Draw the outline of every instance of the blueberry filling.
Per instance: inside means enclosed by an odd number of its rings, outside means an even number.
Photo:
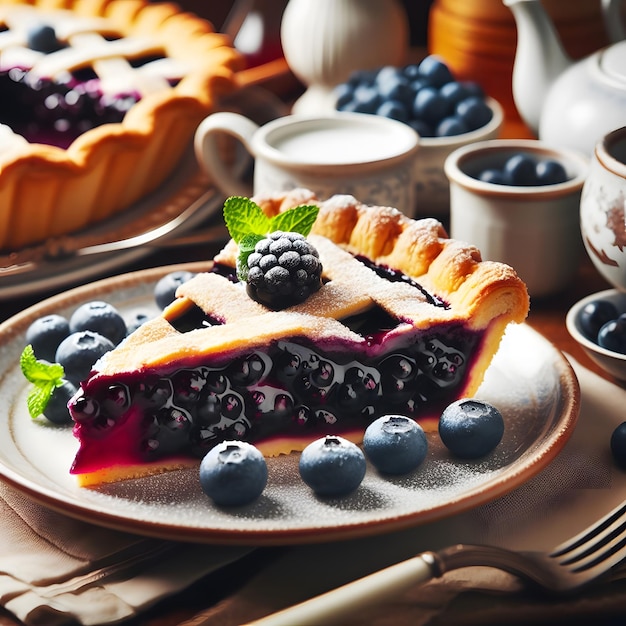
[[[194,304],[192,305],[175,317],[171,315],[168,319],[169,323],[180,333],[190,332],[190,331],[220,324],[221,322],[215,318],[206,314],[201,308]]]
[[[468,356],[479,341],[479,336],[461,328],[446,329],[445,342],[435,336],[424,337],[398,351],[372,359],[363,354],[328,353],[304,341],[280,341],[266,350],[243,354],[224,366],[194,365],[166,373],[147,382],[131,374],[116,379],[114,384],[101,382],[87,386],[86,395],[75,400],[70,410],[81,431],[81,438],[99,439],[104,431],[129,422],[128,427],[136,428],[132,417],[140,419],[141,443],[136,453],[143,462],[174,454],[202,456],[220,441],[228,439],[245,439],[254,443],[276,437],[306,437],[319,432],[334,434],[364,428],[373,420],[390,412],[420,417],[426,411],[441,411],[448,401],[450,392],[462,385],[468,365]]]
[[[42,143],[67,148],[78,136],[91,129],[104,124],[121,122],[127,112],[141,97],[137,91],[126,91],[114,94],[103,93],[100,87],[100,79],[91,67],[82,67],[55,77],[34,77],[25,66],[18,65],[11,67],[3,66],[0,54],[0,91],[3,96],[0,100],[0,123],[6,124],[16,133],[23,136],[31,143]],[[69,44],[58,40],[53,28],[45,24],[39,24],[28,32],[27,43],[31,50],[45,54],[63,53]],[[129,61],[130,65],[136,68],[161,58],[153,55],[146,55]],[[6,31],[6,26],[0,32]]]
[[[375,272],[379,276],[391,282],[403,282],[408,284],[422,293],[426,297],[426,301],[432,305],[447,308],[446,304],[436,296],[430,293],[412,278],[402,272],[387,266],[379,265],[374,263],[369,259],[360,255],[356,255],[357,259]]]
[[[197,356],[180,361],[150,377],[140,373],[90,379],[70,407],[81,444],[72,472],[81,473],[98,469],[98,460],[103,454],[108,464],[115,455],[123,463],[152,461],[174,455],[202,457],[222,440],[243,439],[255,443],[278,438],[307,439],[315,435],[363,431],[376,418],[391,413],[418,418],[437,417],[454,396],[460,394],[483,334],[457,323],[438,326],[437,333],[413,331],[398,345],[389,347],[404,323],[376,305],[366,312],[341,321],[366,341],[347,347],[344,343],[318,345],[302,336],[279,340],[261,349],[240,350],[238,354],[214,355],[210,363]],[[180,333],[221,323],[193,305],[167,319]],[[108,429],[113,439],[105,452],[98,441]],[[381,275],[402,281],[401,273],[383,269]],[[215,270],[228,277],[232,269],[218,265]],[[429,296],[435,306],[446,306],[440,299]]]

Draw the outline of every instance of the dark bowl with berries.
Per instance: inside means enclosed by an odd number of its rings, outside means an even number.
[[[450,232],[452,237],[476,245],[484,260],[504,262],[513,267],[527,285],[531,297],[542,297],[555,294],[567,287],[575,276],[583,251],[579,215],[581,192],[589,170],[589,158],[575,151],[554,147],[538,140],[518,139],[498,139],[479,142],[456,149],[445,159],[444,170],[450,184]]]
[[[608,289],[585,297],[572,306],[566,315],[566,326],[569,333],[580,345],[591,360],[618,380],[626,381],[626,293],[617,289]]]
[[[421,215],[447,215],[449,204],[449,184],[443,170],[444,161],[451,152],[461,146],[499,137],[504,118],[502,106],[486,94],[478,83],[458,80],[448,67],[444,59],[436,55],[429,55],[419,62],[401,67],[387,66],[370,70],[356,72],[345,82],[335,88],[337,110],[373,114],[391,118],[409,124],[420,136],[420,147],[417,160],[417,212]]]

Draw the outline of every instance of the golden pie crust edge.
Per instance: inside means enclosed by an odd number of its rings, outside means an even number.
[[[236,86],[235,74],[243,65],[243,59],[234,49],[229,38],[214,31],[210,23],[180,9],[175,3],[152,4],[146,0],[37,0],[31,1],[7,0],[5,4],[25,4],[50,10],[67,9],[81,14],[111,19],[124,36],[145,32],[164,42],[169,57],[195,59],[195,69],[171,90],[146,96],[130,110],[121,123],[101,125],[81,135],[66,149],[40,144],[29,144],[0,159],[0,249],[14,250],[54,237],[72,233],[119,213],[163,184],[179,163],[200,121],[216,108],[219,95],[232,91]]]

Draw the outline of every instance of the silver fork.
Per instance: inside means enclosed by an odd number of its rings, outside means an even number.
[[[359,610],[373,606],[418,584],[422,584],[449,571],[469,566],[485,566],[497,568],[518,576],[546,591],[556,594],[570,593],[605,577],[626,558],[626,502],[587,529],[549,552],[517,552],[497,547],[477,545],[459,544],[434,552],[426,552],[299,604],[254,622],[254,626],[314,626],[339,622],[358,606]]]
[[[145,246],[162,247],[178,247],[216,240],[227,239],[228,235],[225,225],[219,223],[202,230],[196,229],[194,233],[175,237],[170,237],[176,230],[194,218],[206,205],[217,206],[223,202],[223,197],[211,188],[205,192],[181,212],[166,222],[152,229],[124,239],[87,244],[81,237],[63,237],[32,248],[0,256],[0,278],[14,275],[34,272],[46,263],[66,260],[70,258],[104,254]]]

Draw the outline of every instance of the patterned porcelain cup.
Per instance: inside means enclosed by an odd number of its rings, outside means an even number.
[[[592,155],[589,175],[583,187],[580,205],[580,221],[581,231],[586,250],[594,265],[603,277],[616,288],[626,291],[626,127],[622,127],[607,134],[598,142]]]
[[[364,114],[339,112],[321,116],[291,115],[274,120],[261,127],[239,113],[221,112],[208,116],[200,125],[195,136],[195,148],[197,159],[225,195],[251,195],[285,191],[297,188],[309,188],[322,200],[336,194],[348,194],[367,204],[394,207],[411,217],[415,215],[415,165],[419,142],[418,134],[406,124],[383,117]],[[252,186],[225,163],[220,143],[224,134],[234,137],[254,157],[254,173]]]

